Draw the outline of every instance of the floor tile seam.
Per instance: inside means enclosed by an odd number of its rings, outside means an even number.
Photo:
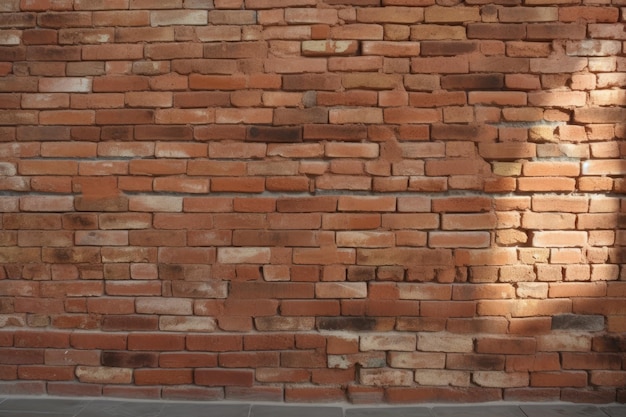
[[[346,417],[346,412],[351,409],[376,408],[383,410],[392,410],[396,408],[406,407],[427,408],[431,411],[439,407],[484,407],[508,405],[516,405],[524,415],[528,417],[532,417],[520,407],[529,405],[550,407],[553,406],[586,406],[594,409],[602,414],[602,416],[611,417],[603,408],[609,407],[613,404],[604,404],[600,405],[557,402],[533,403],[489,402],[491,403],[475,403],[465,404],[447,403],[425,404],[410,404],[386,406],[388,405],[374,406],[365,404],[361,405],[322,403],[313,405],[324,407],[341,407],[341,416]],[[311,404],[256,402],[224,401],[213,402],[203,401],[160,400],[138,399],[110,398],[99,397],[89,398],[61,397],[49,397],[47,396],[35,397],[26,396],[22,397],[14,397],[10,396],[0,398],[0,410],[3,403],[10,399],[22,399],[26,401],[51,400],[74,400],[84,403],[79,413],[93,401],[136,402],[148,403],[157,402],[165,404],[196,403],[206,405],[239,405],[246,404],[248,408],[247,417],[253,417],[253,406],[257,405],[281,407],[302,407],[311,406]],[[618,406],[623,405],[615,403]]]

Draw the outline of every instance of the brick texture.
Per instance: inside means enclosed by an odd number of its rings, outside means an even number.
[[[389,402],[527,400],[625,402],[626,247],[626,45],[624,0],[573,1],[249,0],[4,0],[0,10],[0,380],[0,393],[63,394],[69,389],[86,395],[239,400]]]

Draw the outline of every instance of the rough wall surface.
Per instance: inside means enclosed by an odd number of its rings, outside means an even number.
[[[0,13],[0,393],[285,401],[419,402],[428,401],[557,400],[589,402],[626,402],[626,271],[623,266],[626,114],[625,0],[277,0],[1,0]]]

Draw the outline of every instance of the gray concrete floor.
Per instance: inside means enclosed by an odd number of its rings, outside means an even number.
[[[576,405],[565,403],[525,404],[497,403],[458,405],[374,406],[328,405],[306,405],[259,403],[201,402],[143,401],[104,399],[62,398],[41,397],[0,397],[0,417],[571,417],[626,417],[626,405]]]

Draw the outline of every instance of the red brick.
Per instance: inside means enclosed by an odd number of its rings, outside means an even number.
[[[293,402],[310,403],[345,402],[345,394],[343,390],[339,388],[329,387],[317,387],[313,386],[309,387],[305,386],[302,387],[296,386],[285,388],[285,401]]]
[[[198,369],[194,371],[194,380],[196,384],[204,386],[252,386],[254,379],[254,371],[250,370],[231,370],[209,369]]]
[[[533,387],[583,387],[587,385],[587,372],[565,371],[559,372],[537,372],[531,373],[530,385]]]
[[[69,107],[69,95],[61,93],[51,93],[49,94],[23,94],[21,102],[22,108],[37,108],[41,109],[60,108],[65,108]]]
[[[505,390],[504,395],[504,400],[533,402],[534,401],[540,402],[545,401],[560,401],[560,389],[556,388],[510,388]]]
[[[23,365],[18,368],[18,378],[25,380],[59,381],[69,381],[74,379],[74,369],[70,366],[49,366]]]
[[[175,351],[184,349],[185,343],[185,337],[181,335],[155,334],[145,333],[138,333],[128,335],[128,350],[150,350],[157,345],[159,351]]]
[[[38,80],[36,79],[16,77],[14,76],[5,76],[0,82],[0,91],[5,92],[31,92],[35,93],[38,92]],[[39,90],[39,92],[44,92],[43,90]]]
[[[18,109],[20,106],[20,96],[18,95],[2,93],[0,96],[3,100],[2,108],[7,109]],[[37,106],[36,100],[33,100],[32,98],[39,97],[38,95],[31,96],[31,102],[30,106]],[[56,97],[49,97],[54,100],[48,100],[51,101],[56,101]],[[45,99],[43,105],[46,106]],[[30,105],[27,102],[26,106]],[[23,100],[26,101],[28,100]]]

